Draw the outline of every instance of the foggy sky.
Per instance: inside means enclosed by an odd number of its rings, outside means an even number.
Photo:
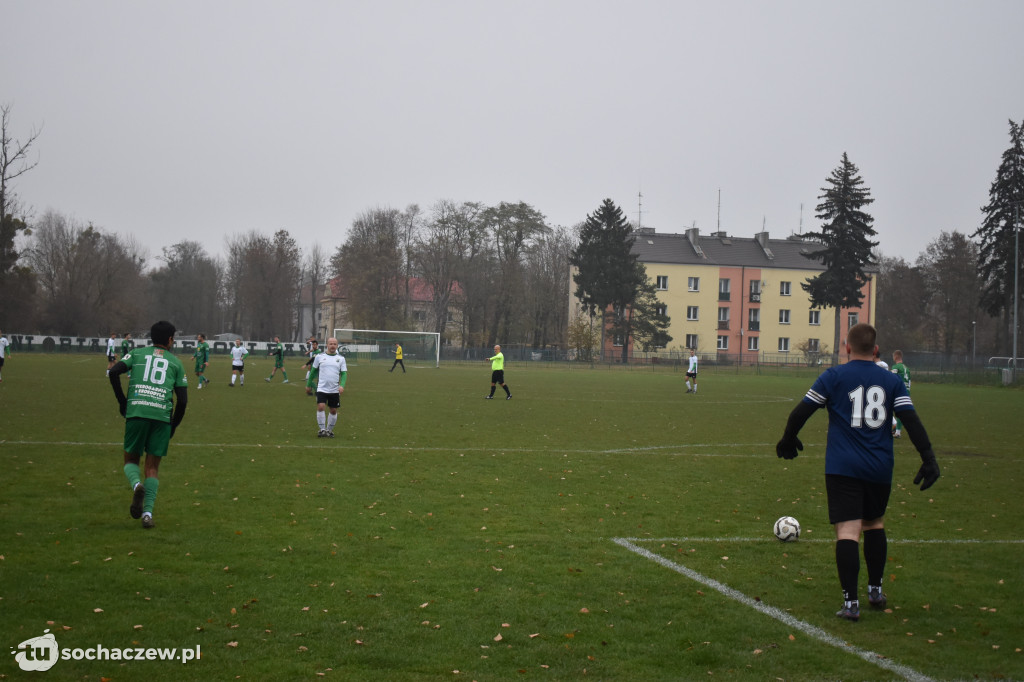
[[[49,208],[121,235],[134,234],[155,255],[178,240],[195,239],[219,255],[229,235],[287,229],[304,249],[318,242],[330,253],[344,241],[353,218],[368,209],[438,201],[528,202],[554,225],[574,226],[610,197],[632,220],[668,233],[693,227],[749,238],[764,227],[775,238],[819,228],[814,209],[828,176],[847,152],[876,200],[870,207],[883,254],[912,260],[942,231],[974,232],[1009,136],[1008,120],[1024,120],[1024,3],[1015,0],[871,2],[610,2],[602,1],[436,2],[54,1],[1,0],[0,103],[12,105],[13,137],[24,139],[36,128],[35,169],[17,180],[13,189],[37,218]]]

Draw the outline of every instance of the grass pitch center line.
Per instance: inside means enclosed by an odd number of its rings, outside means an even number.
[[[506,452],[584,454],[610,454],[635,453],[706,448],[726,449],[731,448],[750,448],[757,449],[771,447],[770,443],[685,444],[596,449],[530,448],[461,447],[455,446],[431,447],[413,445],[403,446],[368,445],[337,443],[311,443],[307,444],[291,443],[276,444],[248,443],[194,443],[174,442],[174,448],[232,448],[307,449],[322,450],[326,447],[356,450],[455,452]],[[110,447],[124,446],[122,442],[0,440],[0,445]],[[671,456],[708,457],[750,457],[761,458],[765,456],[762,452],[743,453],[677,452],[666,452]]]
[[[681,564],[676,563],[641,547],[625,538],[612,538],[612,541],[628,550],[668,568],[759,612],[797,629],[812,638],[845,652],[853,654],[865,661],[878,666],[914,682],[930,682],[932,679],[910,667],[897,663],[891,659],[880,654],[854,646],[818,627],[798,619],[782,610],[769,606],[746,595],[724,584],[695,571]]]

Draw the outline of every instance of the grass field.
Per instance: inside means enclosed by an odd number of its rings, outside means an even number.
[[[909,440],[897,441],[897,471],[889,511],[888,612],[864,612],[858,624],[835,619],[840,600],[823,489],[824,413],[814,416],[801,435],[807,448],[796,461],[781,461],[773,452],[787,415],[813,381],[813,374],[758,376],[702,374],[698,395],[684,394],[681,372],[563,371],[511,364],[506,369],[514,400],[485,401],[490,367],[483,363],[389,374],[385,363],[351,365],[335,440],[318,440],[313,400],[304,395],[298,361],[289,361],[291,384],[265,383],[269,360],[250,361],[247,386],[228,389],[228,359],[217,357],[207,390],[190,389],[189,410],[164,463],[152,531],[131,519],[120,445],[123,429],[100,356],[19,354],[7,362],[0,390],[0,631],[10,649],[49,630],[61,649],[202,648],[195,662],[59,660],[46,674],[23,672],[11,654],[0,667],[3,679],[174,680],[568,680],[1024,679],[1024,615],[1021,440],[1024,394],[1020,390],[914,383],[913,397],[935,446],[943,476],[923,494],[910,484],[920,462]],[[782,514],[800,519],[804,533],[795,544],[775,541],[770,526]]]

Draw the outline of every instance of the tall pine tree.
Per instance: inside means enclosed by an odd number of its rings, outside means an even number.
[[[1020,245],[1014,234],[1015,224],[1018,230],[1021,217],[1024,212],[1024,122],[1019,124],[1009,120],[1011,145],[1003,154],[995,179],[990,186],[988,204],[981,209],[984,215],[981,226],[971,236],[980,239],[978,268],[982,284],[980,304],[984,310],[994,317],[1002,314],[1004,323],[1001,328],[1004,332],[1011,327],[1010,319],[1016,303],[1013,299],[1014,266],[1024,264],[1023,254],[1014,252],[1015,244]],[[1004,335],[1002,343],[1007,343]]]
[[[605,199],[597,210],[588,216],[580,231],[580,242],[570,257],[570,264],[577,269],[572,278],[576,286],[575,296],[583,303],[591,317],[599,313],[601,320],[603,350],[605,321],[608,310],[613,307],[623,309],[633,301],[645,275],[642,268],[638,268],[637,256],[631,252],[635,238],[631,226],[625,218],[620,208],[610,199]]]
[[[839,166],[833,170],[819,198],[821,202],[816,206],[816,217],[823,221],[820,232],[803,233],[802,237],[820,243],[823,247],[804,255],[808,258],[821,262],[826,268],[824,272],[800,286],[809,294],[812,307],[835,309],[833,365],[837,364],[840,345],[841,308],[860,307],[863,298],[862,287],[868,280],[863,268],[871,262],[871,249],[879,244],[871,239],[876,233],[872,226],[874,218],[861,209],[874,201],[859,175],[859,171],[844,152]]]

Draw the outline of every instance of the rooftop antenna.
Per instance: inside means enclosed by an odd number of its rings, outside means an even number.
[[[799,229],[799,234],[803,234],[803,204],[801,201],[800,206]]]
[[[638,191],[638,221],[637,225],[638,231],[642,226],[642,191]]]
[[[721,232],[720,222],[721,206],[721,190],[719,187],[718,192],[718,211],[716,227],[716,232]]]
[[[763,233],[766,229],[766,216],[763,216],[762,231]]]

